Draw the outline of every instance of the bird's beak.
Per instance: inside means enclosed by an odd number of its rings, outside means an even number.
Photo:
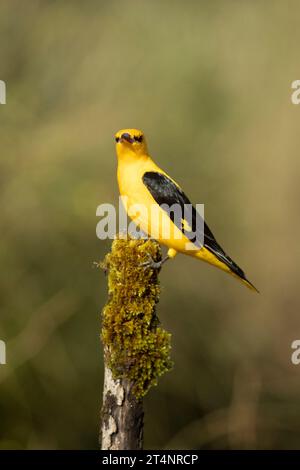
[[[134,141],[134,140],[130,135],[129,133],[123,133],[121,136],[121,142],[124,141],[128,142],[129,143],[133,143]]]

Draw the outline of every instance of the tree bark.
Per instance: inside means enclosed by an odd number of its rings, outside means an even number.
[[[111,371],[107,365],[105,365],[103,400],[102,417],[102,433],[101,446],[102,450],[140,450],[143,446],[143,418],[144,416],[142,399],[137,400],[131,393],[132,385],[127,379],[114,379]]]

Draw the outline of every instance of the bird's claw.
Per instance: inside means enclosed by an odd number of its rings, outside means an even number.
[[[168,258],[168,256],[167,256],[159,261],[154,261],[154,260],[148,252],[147,254],[148,260],[139,265],[145,269],[149,268],[151,269],[160,270],[162,266]]]

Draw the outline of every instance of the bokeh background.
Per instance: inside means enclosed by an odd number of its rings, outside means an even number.
[[[72,1],[3,0],[0,5],[0,78],[7,84],[7,104],[0,106],[1,237],[0,242],[1,282],[0,338],[7,342],[7,365],[0,366],[0,447],[15,449],[72,449],[97,448],[103,369],[99,338],[101,309],[106,301],[106,280],[100,271],[92,268],[93,261],[102,260],[111,243],[96,238],[96,207],[103,202],[116,203],[118,195],[113,134],[123,127],[137,127],[145,130],[151,152],[157,162],[177,179],[194,202],[205,204],[206,218],[220,243],[239,264],[262,293],[255,295],[228,275],[183,255],[166,265],[161,274],[162,293],[158,313],[164,327],[172,333],[174,367],[146,397],[145,448],[300,448],[300,368],[291,363],[291,341],[300,338],[299,243],[299,138],[300,108],[291,103],[291,81],[299,79],[300,5],[296,0],[264,2],[152,0]]]

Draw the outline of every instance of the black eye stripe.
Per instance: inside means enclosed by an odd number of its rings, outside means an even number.
[[[142,142],[143,141],[143,137],[142,135],[140,136],[134,136],[133,139],[138,142]],[[120,141],[120,137],[115,137],[115,141],[118,143]]]

